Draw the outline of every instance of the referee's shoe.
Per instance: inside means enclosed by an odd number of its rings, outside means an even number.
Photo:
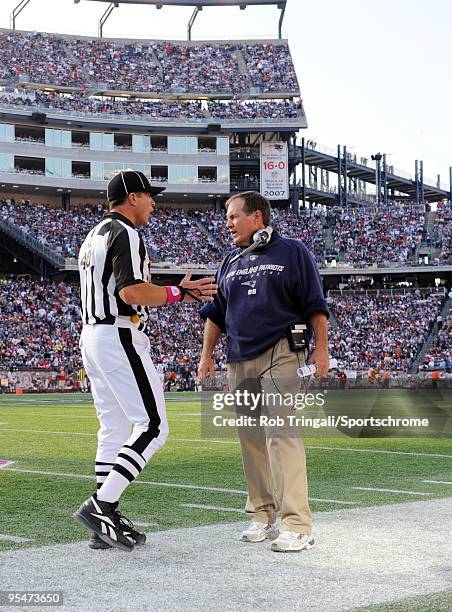
[[[94,495],[84,502],[74,516],[82,525],[99,536],[101,540],[114,547],[127,551],[133,551],[135,543],[131,536],[125,534],[121,522],[120,516],[117,511],[114,504],[98,500],[96,494],[92,494]]]
[[[146,535],[135,530],[132,521],[124,516],[117,510],[118,502],[113,503],[115,504],[111,504],[119,517],[122,530],[125,536],[129,536],[133,539],[136,546],[144,545],[146,541]],[[92,549],[99,550],[103,550],[112,548],[112,546],[100,538],[97,533],[93,532],[87,545]]]

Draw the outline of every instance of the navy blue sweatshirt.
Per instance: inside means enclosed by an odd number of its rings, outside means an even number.
[[[328,308],[323,293],[320,277],[314,257],[301,241],[280,236],[277,232],[273,231],[272,238],[267,245],[256,250],[234,263],[229,263],[232,257],[241,251],[235,248],[222,262],[216,276],[219,288],[213,302],[204,305],[200,312],[203,319],[210,318],[227,336],[227,362],[237,362],[248,360],[258,356],[276,344],[279,339],[284,336],[288,326],[297,323],[307,323],[314,312],[322,312],[329,316]]]

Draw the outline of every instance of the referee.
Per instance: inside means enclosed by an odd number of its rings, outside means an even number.
[[[187,273],[179,286],[158,286],[150,282],[150,264],[146,248],[135,227],[145,226],[155,208],[153,197],[164,189],[152,187],[144,173],[126,170],[112,178],[107,188],[109,210],[98,225],[90,231],[80,249],[79,264],[81,291],[81,313],[83,324],[80,345],[84,366],[90,380],[97,415],[100,423],[95,467],[98,490],[85,502],[73,516],[93,533],[89,542],[90,548],[108,548],[112,546],[125,550],[132,550],[135,544],[145,544],[145,535],[136,531],[131,523],[117,511],[118,501],[127,487],[140,473],[153,454],[163,446],[168,436],[168,428],[162,384],[150,357],[150,345],[148,337],[144,332],[149,315],[148,308],[176,302],[211,302],[216,291],[213,277],[190,281],[191,272]]]

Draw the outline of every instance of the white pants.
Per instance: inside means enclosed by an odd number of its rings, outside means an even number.
[[[96,465],[110,465],[130,482],[138,475],[154,453],[164,445],[168,435],[168,426],[162,385],[149,354],[149,338],[131,323],[121,322],[121,326],[101,325],[84,326],[81,336],[80,345],[84,365],[90,381],[100,428],[98,432],[98,447],[96,457]]]

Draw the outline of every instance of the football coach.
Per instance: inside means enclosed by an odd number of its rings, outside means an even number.
[[[295,370],[305,363],[306,351],[300,350],[293,326],[307,325],[306,334],[314,334],[315,348],[308,362],[316,364],[316,377],[326,376],[328,371],[328,309],[314,257],[301,241],[284,237],[270,226],[271,207],[268,200],[255,191],[233,195],[226,203],[227,225],[236,248],[224,258],[217,273],[218,292],[211,303],[205,304],[200,311],[205,323],[203,347],[198,372],[201,380],[216,376],[212,352],[222,333],[227,335],[228,376],[230,391],[245,389],[251,393],[296,394],[300,392],[300,380]],[[311,548],[314,544],[312,533],[312,515],[309,507],[305,451],[297,427],[290,427],[280,432],[261,424],[259,418],[255,427],[238,427],[248,491],[247,511],[253,514],[252,525],[242,533],[241,540],[248,542],[261,542],[267,539],[273,540],[270,548],[277,552],[293,552]],[[279,510],[281,514],[281,526],[277,527],[276,520]],[[293,413],[293,405],[285,411]]]

